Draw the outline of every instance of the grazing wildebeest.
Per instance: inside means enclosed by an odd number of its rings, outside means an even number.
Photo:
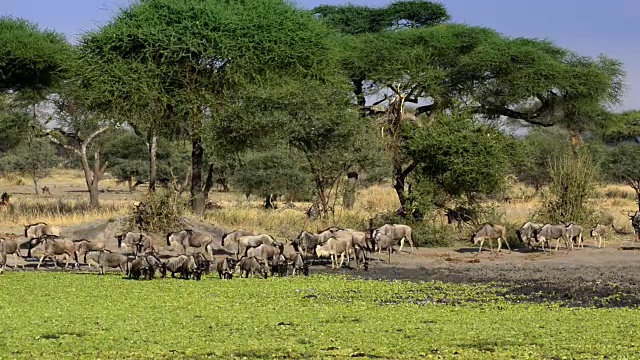
[[[484,240],[488,239],[490,243],[491,251],[493,251],[493,239],[497,239],[498,245],[497,251],[500,252],[501,250],[502,239],[504,241],[510,251],[511,251],[506,236],[506,229],[504,226],[492,224],[487,223],[481,226],[472,236],[472,240],[474,245],[480,244],[479,251],[480,254]]]
[[[534,232],[535,236],[536,242],[541,242],[546,243],[549,249],[549,240],[557,240],[556,251],[558,250],[560,239],[564,239],[567,249],[569,249],[569,244],[564,236],[566,231],[565,225],[561,224],[553,225],[549,224],[545,224],[542,228]]]
[[[209,254],[211,260],[213,257],[213,250],[212,245],[213,239],[212,235],[206,233],[194,231],[190,229],[185,229],[179,231],[168,233],[166,237],[167,241],[167,246],[170,246],[175,243],[179,244],[183,249],[183,254],[187,255],[187,247],[196,248],[203,248],[205,252]]]
[[[58,237],[61,237],[61,230],[58,226],[49,225],[43,222],[37,222],[39,223],[28,224],[24,226],[24,235],[28,240],[28,250],[27,257],[31,258],[31,249],[36,246],[39,242],[40,238],[45,235],[50,235]]]
[[[341,268],[344,261],[345,257],[348,253],[350,244],[348,240],[344,239],[330,238],[324,244],[316,246],[316,253],[318,257],[327,257],[327,256],[331,258],[332,268],[333,269]],[[339,265],[337,259],[340,254],[341,258]]]
[[[536,242],[535,235],[535,231],[536,231],[543,227],[544,224],[529,222],[525,222],[520,228],[516,230],[516,234],[518,238],[521,242],[525,244],[533,251],[533,245],[541,245]],[[544,250],[544,243],[542,243],[543,252]]]
[[[148,278],[150,274],[150,266],[147,261],[146,256],[139,256],[131,262],[130,266],[129,264],[128,277],[130,279],[139,280],[141,276],[146,275]]]
[[[300,273],[301,272],[306,276],[308,276],[308,267],[300,253],[296,252],[293,256],[292,265],[292,275],[296,276],[296,273]]]
[[[14,268],[18,266],[18,257],[23,258],[20,254],[20,249],[19,245],[15,240],[9,239],[0,238],[0,253],[4,260],[1,265],[0,272],[4,271],[6,264],[6,257],[9,253],[14,255]],[[25,268],[24,264],[22,264],[22,268]]]
[[[590,235],[592,238],[596,238],[598,248],[606,247],[606,238],[608,231],[608,227],[604,225],[600,224],[598,224],[590,230]]]
[[[75,248],[75,254],[74,254],[76,262],[78,262],[78,254],[85,255],[89,251],[99,251],[105,249],[105,245],[103,242],[91,241],[84,239],[78,239],[73,241]],[[86,264],[86,259],[84,261]]]
[[[446,209],[447,223],[450,224],[456,223],[459,234],[461,234],[462,230],[462,225],[465,223],[473,223],[477,217],[476,211],[472,208],[458,206],[453,209],[448,208]]]
[[[105,268],[119,268],[122,272],[125,277],[128,272],[128,259],[126,255],[119,253],[114,253],[108,250],[105,249],[97,251],[90,251],[84,256],[88,265],[91,262],[96,263],[100,269],[100,272],[103,276],[105,273]]]
[[[412,254],[415,251],[412,239],[412,229],[410,226],[401,224],[386,224],[373,231],[373,237],[375,237],[377,233],[381,233],[390,236],[394,241],[396,240],[400,241],[400,247],[398,252],[401,252],[404,244],[405,239],[409,242],[411,249]],[[374,251],[376,249],[374,246]]]
[[[64,255],[66,259],[65,270],[68,266],[69,262],[73,257],[75,263],[75,267],[78,269],[79,265],[75,259],[75,248],[73,242],[67,239],[63,239],[53,235],[44,235],[40,238],[44,248],[43,254],[40,259],[36,269],[39,269],[44,259],[48,258],[52,259],[55,269],[57,266],[56,255]]]
[[[573,248],[574,239],[578,248],[583,248],[583,228],[576,224],[568,224],[565,228],[565,233],[564,235],[569,243],[572,250]]]
[[[219,275],[220,279],[232,279],[233,275],[232,276],[233,270],[234,268],[235,270],[235,259],[234,259],[230,257],[224,257],[223,259],[217,262],[216,267],[217,271]]]
[[[49,186],[45,186],[40,190],[42,190],[42,194],[45,195],[52,195],[50,190]]]
[[[175,274],[177,273],[181,273],[182,275],[183,271],[184,265],[188,258],[188,256],[184,255],[181,255],[167,259],[164,260],[164,266],[166,270],[170,272],[172,277],[175,278]]]
[[[244,271],[245,277],[247,279],[250,273],[254,276],[258,275],[266,279],[268,276],[268,270],[263,263],[259,261],[254,257],[243,256],[239,261],[236,266],[236,271],[240,270],[239,271],[241,278]]]
[[[257,235],[243,236],[238,239],[238,248],[236,254],[236,258],[245,255],[247,250],[250,248],[258,247],[262,244],[273,245],[276,241],[272,236],[265,234]]]

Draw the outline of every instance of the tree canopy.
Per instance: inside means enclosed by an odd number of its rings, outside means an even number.
[[[0,91],[19,91],[27,89],[35,91],[41,91],[54,85],[58,81],[69,55],[70,46],[62,35],[50,30],[42,30],[36,25],[26,20],[9,17],[0,17]]]

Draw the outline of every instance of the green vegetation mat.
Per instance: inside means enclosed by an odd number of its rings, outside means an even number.
[[[447,358],[572,358],[634,357],[640,354],[638,335],[640,313],[633,309],[583,309],[563,307],[557,304],[528,304],[523,299],[504,296],[504,288],[481,285],[450,285],[437,282],[421,283],[350,280],[344,277],[316,276],[304,278],[238,279],[222,281],[211,276],[199,282],[171,279],[148,281],[127,281],[116,275],[101,276],[90,274],[13,272],[0,275],[0,357],[39,358],[195,358],[208,356],[219,358]]]

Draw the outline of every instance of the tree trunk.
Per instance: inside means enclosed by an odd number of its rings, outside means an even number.
[[[403,118],[404,100],[405,100],[403,95],[398,94],[396,100],[391,104],[388,123],[393,136],[391,147],[392,147],[392,162],[394,169],[394,188],[396,191],[401,206],[400,210],[405,210],[406,203],[407,199],[405,191],[405,181],[409,171],[403,170],[403,164],[400,149],[400,139],[402,132]]]
[[[39,186],[37,177],[34,176],[32,179],[34,184],[35,190],[35,194],[38,195],[39,195]]]
[[[204,160],[204,150],[202,146],[202,140],[200,135],[193,135],[192,140],[192,152],[191,156],[192,160],[191,173],[191,187],[190,191],[192,199],[192,208],[194,212],[201,215],[204,213],[205,199],[202,184],[202,168]]]
[[[94,186],[94,175],[89,165],[86,152],[86,144],[81,145],[80,158],[83,171],[85,178],[86,185],[90,195],[90,206],[95,208],[99,207],[99,193],[97,190],[97,186],[98,185]]]
[[[210,164],[207,171],[207,175],[204,188],[204,192],[205,198],[208,198],[208,196],[215,182],[214,181],[214,164]]]
[[[346,175],[348,179],[343,198],[343,205],[345,209],[353,209],[355,201],[355,196],[358,177],[358,173],[354,172],[350,172]]]
[[[127,181],[130,194],[131,193],[133,193],[134,189],[133,180],[134,179],[130,178]]]
[[[354,94],[355,94],[358,107],[363,115],[364,115],[365,110],[364,109],[366,105],[366,101],[363,90],[363,85],[364,79],[352,79],[352,82],[354,86]]]
[[[149,188],[149,191],[156,191],[157,165],[157,135],[154,134],[150,136],[149,144],[150,158]]]
[[[638,206],[638,210],[640,213],[640,189],[636,189],[637,202]]]
[[[90,200],[90,206],[93,208],[98,208],[99,206],[99,191],[98,182],[95,182],[89,186]]]
[[[269,194],[265,196],[265,209],[273,209],[274,207],[273,201],[272,194]]]
[[[402,167],[395,167],[394,172],[394,180],[393,186],[397,194],[402,209],[404,209],[407,200],[405,190],[405,177],[403,174]]]

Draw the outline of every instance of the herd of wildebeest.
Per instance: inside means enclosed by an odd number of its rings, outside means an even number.
[[[175,278],[177,273],[184,279],[200,279],[202,275],[215,269],[221,279],[231,279],[234,275],[260,277],[308,274],[309,266],[322,259],[330,259],[332,269],[341,268],[346,259],[348,267],[353,257],[358,270],[368,270],[370,254],[387,252],[389,264],[396,245],[400,253],[406,240],[409,244],[412,254],[415,250],[411,227],[403,224],[387,224],[366,232],[332,226],[325,230],[314,233],[302,230],[295,239],[279,241],[272,236],[242,229],[226,232],[218,227],[219,232],[213,233],[184,229],[166,234],[166,246],[179,251],[180,255],[163,253],[154,243],[150,236],[141,232],[128,232],[116,235],[118,251],[112,251],[106,248],[104,242],[85,239],[74,240],[63,237],[59,227],[41,222],[25,225],[23,240],[0,238],[0,272],[4,271],[8,255],[14,255],[14,268],[18,266],[22,245],[28,247],[27,258],[33,258],[32,249],[40,253],[36,269],[40,268],[45,260],[50,260],[57,269],[57,257],[65,257],[65,270],[72,260],[76,269],[80,269],[80,258],[86,267],[98,267],[102,275],[108,268],[121,270],[124,276],[133,279],[152,279],[158,275],[164,278],[168,272]],[[567,250],[583,247],[583,227],[573,223],[547,224],[527,222],[516,231],[518,238],[532,250],[536,248],[549,249],[552,241],[556,241],[556,252],[562,240]],[[484,223],[472,234],[470,240],[482,250],[485,240],[489,240],[493,252],[493,239],[498,241],[497,251],[501,251],[503,240],[511,252],[507,237],[507,230],[503,225]],[[590,235],[595,239],[597,247],[604,247],[609,228],[613,226],[613,218],[591,228]],[[214,250],[220,250],[227,244],[233,244],[234,252],[225,251],[227,255],[220,257],[214,256]],[[450,217],[448,222],[465,220]]]

